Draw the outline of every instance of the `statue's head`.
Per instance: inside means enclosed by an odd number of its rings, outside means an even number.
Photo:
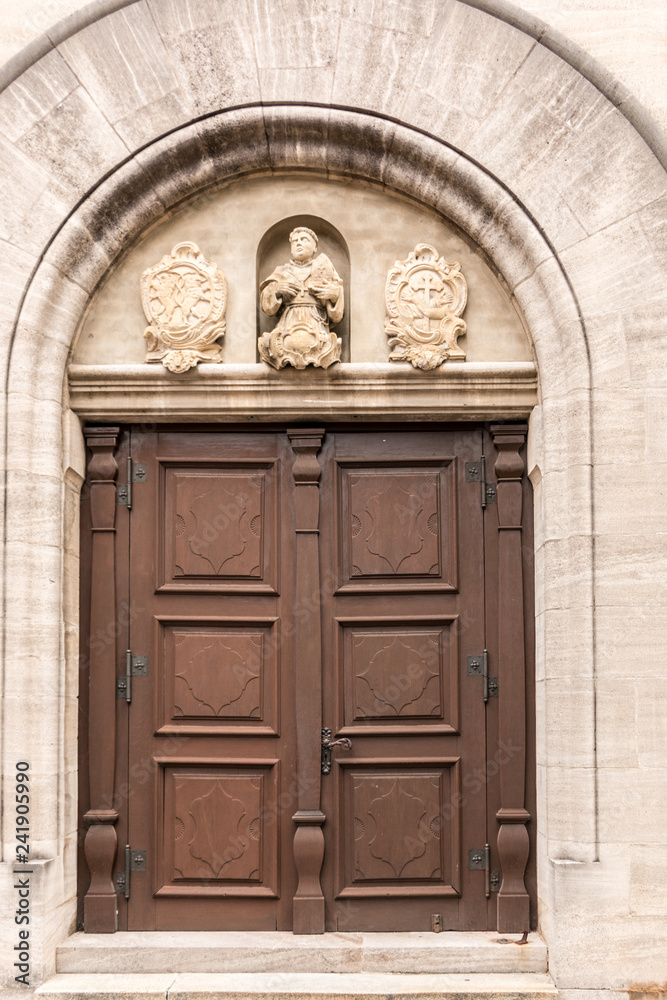
[[[300,263],[304,263],[312,259],[316,251],[318,243],[317,235],[310,229],[306,227],[296,227],[290,234],[291,251],[293,259]]]

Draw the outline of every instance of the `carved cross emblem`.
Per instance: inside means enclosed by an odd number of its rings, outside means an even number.
[[[467,299],[467,284],[458,263],[449,263],[430,245],[420,244],[402,261],[396,261],[388,274],[385,291],[386,311],[385,329],[391,349],[390,360],[405,360],[422,369],[433,369],[450,358],[464,360],[466,355],[457,342],[459,336],[466,332],[466,324],[461,318]]]

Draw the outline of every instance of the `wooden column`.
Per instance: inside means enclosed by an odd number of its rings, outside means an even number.
[[[296,739],[298,793],[293,850],[298,879],[297,891],[293,901],[293,931],[298,934],[323,933],[325,928],[325,908],[320,876],[324,855],[324,837],[322,828],[325,818],[320,806],[321,766],[321,634],[319,544],[319,483],[321,472],[317,457],[324,434],[323,428],[287,431],[296,458],[294,465],[296,531],[295,648]]]
[[[115,595],[115,534],[117,465],[113,454],[118,440],[119,427],[87,427],[84,431],[88,446],[93,451],[88,467],[92,532],[90,636],[104,634],[104,643],[92,643],[89,664],[89,750],[90,808],[83,818],[89,824],[84,843],[84,850],[91,877],[90,886],[84,900],[84,928],[86,932],[115,932],[117,928],[117,898],[113,872],[117,849],[117,837],[114,825],[118,819],[118,812],[112,807],[114,802],[117,656],[114,625],[116,618]]]
[[[529,898],[524,879],[529,853],[529,838],[526,826],[531,817],[525,808],[526,753],[525,655],[522,556],[522,501],[524,462],[519,453],[525,441],[527,429],[525,424],[490,426],[493,440],[498,453],[495,465],[499,540],[498,616],[499,628],[498,656],[499,708],[499,745],[512,748],[500,757],[501,807],[496,815],[499,822],[498,849],[502,878],[498,896],[497,929],[504,933],[529,931]]]

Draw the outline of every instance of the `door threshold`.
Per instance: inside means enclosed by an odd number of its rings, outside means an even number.
[[[394,1000],[398,996],[423,1000],[557,1000],[558,992],[549,974],[520,973],[516,974],[389,975],[380,973],[324,974],[313,973],[175,974],[164,973],[151,975],[57,975],[35,991],[34,999],[51,997],[63,1000],[143,1000]]]
[[[57,948],[56,967],[59,974],[124,974],[147,975],[166,972],[181,974],[261,973],[476,974],[541,974],[547,971],[547,946],[538,933],[529,934],[526,944],[519,944],[520,935],[503,935],[496,932],[464,932],[327,933],[319,935],[295,935],[288,931],[122,931],[114,934],[93,934],[75,933]]]

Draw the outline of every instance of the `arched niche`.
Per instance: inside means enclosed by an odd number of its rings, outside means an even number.
[[[337,228],[327,218],[306,214],[290,216],[273,225],[261,238],[257,252],[257,337],[273,328],[277,318],[267,316],[259,306],[259,291],[261,283],[277,266],[289,258],[289,233],[298,226],[304,226],[315,232],[318,238],[317,254],[322,253],[329,257],[343,282],[345,297],[345,310],[342,320],[335,328],[335,333],[342,341],[341,361],[350,361],[350,316],[351,312],[350,257],[346,241]]]

